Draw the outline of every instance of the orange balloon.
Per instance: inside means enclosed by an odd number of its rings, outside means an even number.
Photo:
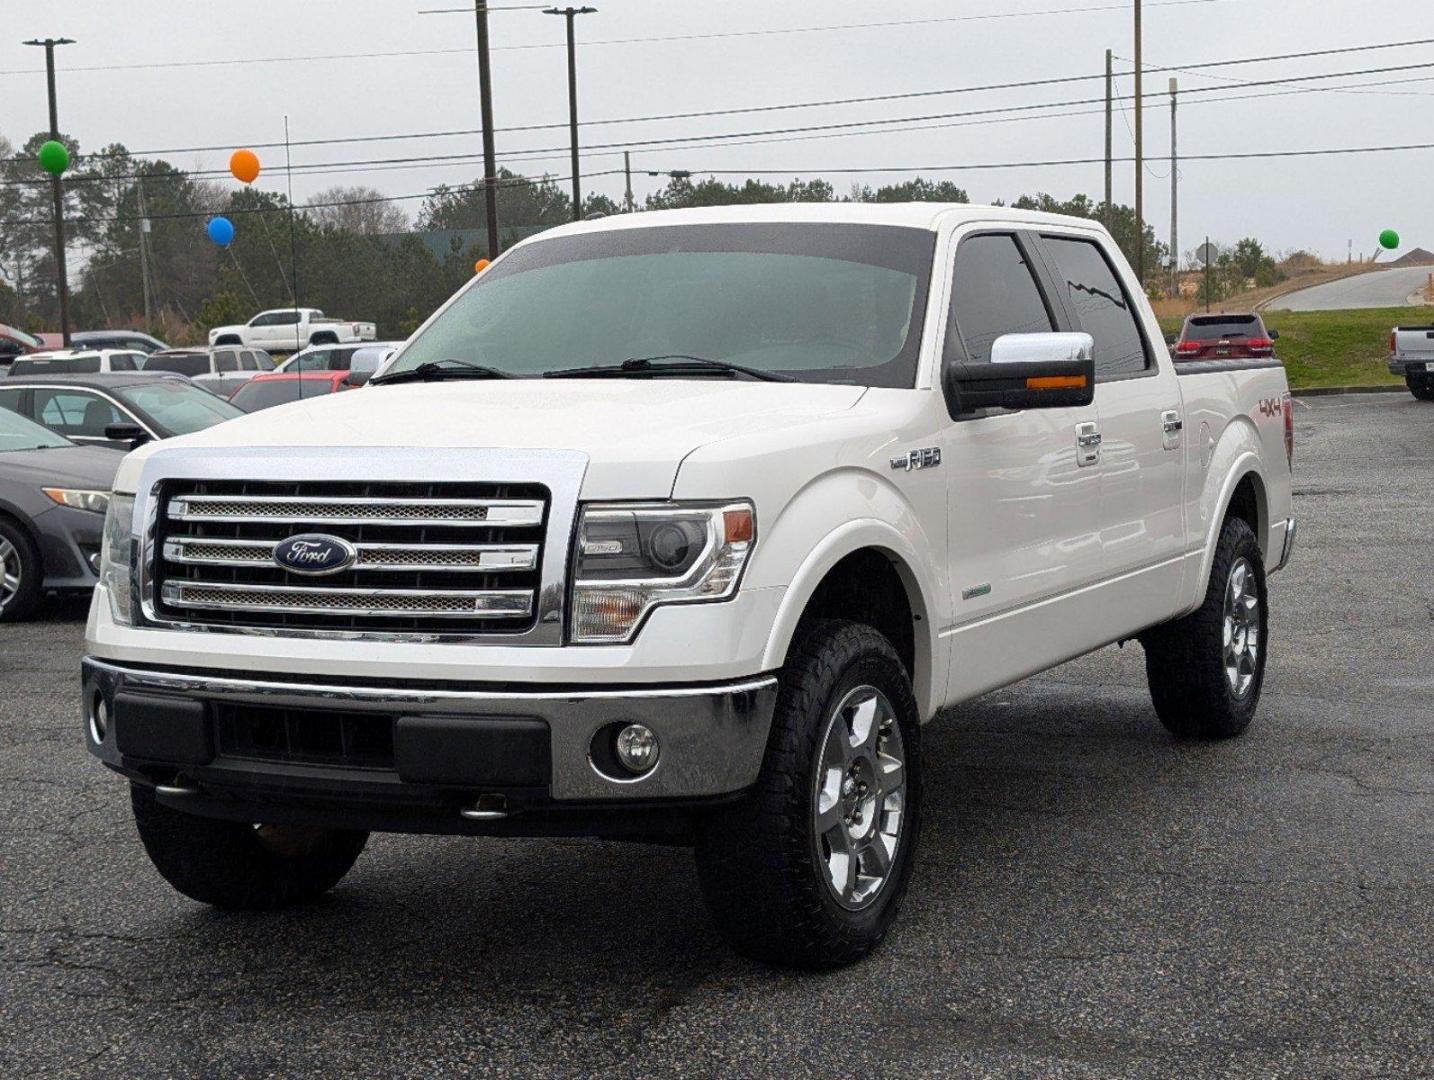
[[[491,262],[486,258],[479,258],[474,265],[474,270],[475,274],[481,273]]]
[[[231,155],[230,164],[230,169],[235,178],[246,184],[252,183],[258,176],[260,172],[260,163],[256,154],[249,149],[238,149]]]

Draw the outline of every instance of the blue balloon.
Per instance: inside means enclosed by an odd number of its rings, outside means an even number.
[[[217,216],[210,219],[206,227],[207,236],[216,244],[222,247],[227,246],[234,240],[235,230],[233,223],[228,219],[222,216]]]

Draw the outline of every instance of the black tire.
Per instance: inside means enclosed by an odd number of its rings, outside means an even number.
[[[338,883],[351,868],[366,844],[368,833],[289,826],[263,826],[204,817],[176,811],[158,803],[151,788],[131,784],[132,807],[140,838],[154,866],[175,889],[198,902],[233,910],[275,910],[312,901]]]
[[[921,824],[920,723],[909,676],[887,638],[868,626],[842,621],[819,621],[804,629],[782,671],[779,695],[763,766],[753,791],[739,803],[704,816],[699,822],[696,856],[699,879],[709,909],[722,935],[738,953],[771,964],[813,970],[835,969],[864,957],[880,942],[896,916],[910,876]],[[870,831],[883,831],[890,822],[890,807],[897,806],[896,840],[882,883],[857,911],[843,905],[828,884],[823,842],[816,821],[818,766],[828,732],[835,730],[838,706],[873,687],[886,700],[890,719],[872,745],[897,749],[905,762],[899,800],[876,782]]]
[[[1253,718],[1261,692],[1268,650],[1268,609],[1263,558],[1253,530],[1244,520],[1232,517],[1225,521],[1220,535],[1204,602],[1196,612],[1142,634],[1150,692],[1157,714],[1166,728],[1177,736],[1208,739],[1227,738],[1242,734]],[[1243,646],[1237,651],[1243,662],[1234,675],[1228,674],[1225,637],[1226,603],[1236,569],[1247,567],[1246,595],[1253,595],[1258,605],[1253,625],[1257,632],[1253,660]],[[1249,661],[1248,683],[1244,683],[1244,661]],[[1231,640],[1243,644],[1248,639],[1237,634]],[[1248,624],[1249,614],[1236,618]]]
[[[41,596],[43,570],[41,560],[28,534],[14,521],[0,516],[0,622],[16,621],[24,618],[33,612]],[[8,580],[17,577],[19,582]]]
[[[1417,399],[1423,401],[1434,401],[1434,379],[1428,376],[1421,378],[1411,375],[1406,375],[1406,383],[1412,395]]]

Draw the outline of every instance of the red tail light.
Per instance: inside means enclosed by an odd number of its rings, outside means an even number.
[[[1392,354],[1396,352],[1396,331],[1391,331],[1389,339],[1389,352]]]
[[[1294,443],[1293,405],[1291,393],[1286,392],[1283,397],[1282,402],[1285,447],[1287,455],[1287,462],[1292,470]]]
[[[1180,355],[1193,355],[1202,352],[1203,345],[1198,341],[1179,341],[1176,345],[1176,352]]]
[[[1252,356],[1253,355],[1268,355],[1272,353],[1274,344],[1272,339],[1261,337],[1255,337],[1247,340],[1246,344]]]

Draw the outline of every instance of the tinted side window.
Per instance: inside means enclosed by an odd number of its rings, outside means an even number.
[[[253,353],[258,371],[271,371],[275,369],[275,365],[272,357],[265,351],[256,349]]]
[[[246,371],[253,371],[257,370],[255,354],[249,351],[245,351],[240,354],[240,369]]]
[[[20,397],[23,391],[19,388],[11,388],[9,389],[0,389],[0,408],[4,408],[14,412],[20,412]]]
[[[1014,237],[1009,234],[990,234],[970,237],[962,241],[957,250],[946,352],[948,359],[961,359],[957,344],[965,344],[965,363],[989,363],[992,342],[1003,334],[1050,332],[1055,327],[1030,269]]]
[[[249,325],[255,327],[260,327],[274,325],[277,320],[275,315],[266,313],[259,315],[252,319]]]
[[[214,354],[215,366],[215,370],[221,373],[238,371],[238,365],[237,354],[233,352],[217,352]]]
[[[276,313],[273,317],[273,324],[278,325],[293,325],[298,324],[301,320],[300,313],[293,310]]]
[[[1046,236],[1042,239],[1055,264],[1057,280],[1067,291],[1067,301],[1080,327],[1094,339],[1097,378],[1142,372],[1150,365],[1133,303],[1116,276],[1100,247],[1093,241],[1063,237]]]
[[[140,369],[135,354],[125,353],[118,353],[111,356],[110,361],[110,371],[136,371]]]

